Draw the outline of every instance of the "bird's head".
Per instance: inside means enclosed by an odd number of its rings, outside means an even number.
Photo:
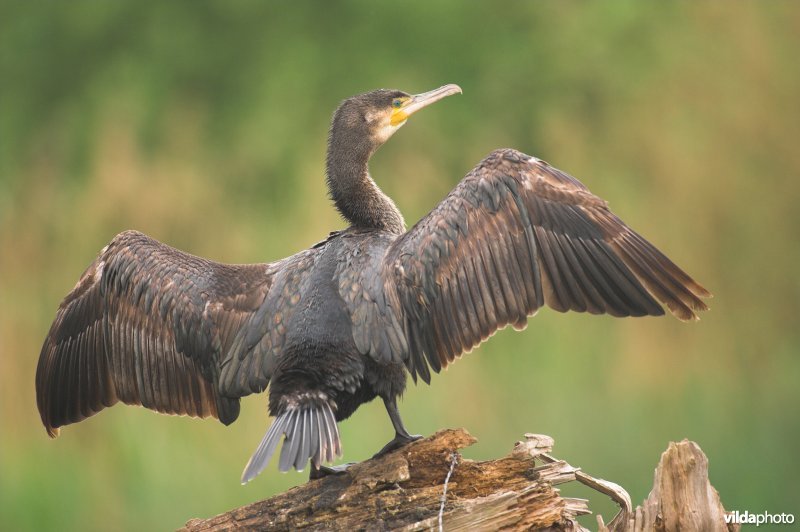
[[[398,90],[380,89],[354,96],[342,102],[334,114],[331,126],[331,137],[351,139],[347,144],[351,146],[356,143],[368,148],[370,153],[388,140],[404,124],[410,116],[421,109],[450,95],[463,92],[458,85],[449,84],[431,91],[415,95]]]

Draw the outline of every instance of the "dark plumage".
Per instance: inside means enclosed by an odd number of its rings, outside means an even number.
[[[216,418],[228,425],[238,417],[240,397],[269,389],[269,412],[276,418],[244,471],[243,482],[259,474],[281,443],[280,470],[303,469],[310,459],[313,475],[342,452],[337,422],[347,418],[362,404],[380,396],[397,433],[382,453],[413,440],[402,424],[395,402],[406,386],[406,374],[425,381],[508,323],[519,329],[540,307],[619,316],[663,315],[662,303],[681,320],[695,319],[709,293],[636,232],[630,229],[579,181],[537,159],[509,149],[493,151],[427,216],[407,232],[400,212],[369,176],[368,159],[414,112],[461,89],[450,85],[415,97],[399,91],[377,90],[345,100],[334,114],[328,145],[327,178],[332,200],[351,225],[310,249],[274,263],[230,266],[185,254],[132,230],[119,234],[100,254],[63,301],[42,348],[36,376],[37,402],[42,422],[52,437],[61,426],[82,420],[119,401],[167,413]]]

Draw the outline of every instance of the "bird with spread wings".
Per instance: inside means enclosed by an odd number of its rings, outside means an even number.
[[[62,302],[42,348],[36,374],[37,405],[48,435],[55,437],[62,426],[82,420],[120,401],[168,414],[216,418],[227,425],[238,418],[240,397],[269,389],[269,413],[276,417],[245,469],[242,482],[254,479],[281,445],[279,468],[303,470],[310,461],[312,477],[342,470],[324,465],[342,454],[338,425],[362,404],[380,396],[397,434],[378,454],[388,452],[417,438],[406,431],[395,403],[406,387],[407,375],[425,380],[508,324],[521,329],[540,307],[615,316],[659,316],[666,308],[680,320],[695,320],[710,294],[643,237],[630,228],[578,180],[540,160],[511,149],[496,150],[483,160],[425,217],[408,230],[396,204],[378,188],[369,171],[368,160],[415,112],[462,89],[448,85],[416,96],[395,90],[375,90],[345,100],[334,113],[328,142],[327,181],[333,201],[350,226],[305,251],[275,262],[243,265],[222,264],[181,252],[136,231],[121,232],[105,247]]]

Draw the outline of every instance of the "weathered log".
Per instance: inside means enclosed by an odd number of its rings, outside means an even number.
[[[591,476],[549,455],[554,441],[547,436],[528,434],[506,457],[482,462],[463,459],[457,451],[477,441],[469,433],[460,429],[442,431],[384,456],[351,466],[347,472],[306,483],[275,496],[208,519],[193,519],[185,524],[185,531],[216,531],[242,529],[292,530],[306,528],[318,530],[542,530],[585,530],[576,520],[577,516],[590,513],[585,500],[562,497],[555,485],[576,480],[612,498],[620,507],[620,511],[606,527],[601,516],[597,516],[599,529],[615,531],[679,530],[726,530],[713,524],[724,523],[724,511],[707,477],[707,461],[695,443],[670,444],[656,472],[656,484],[645,504],[634,511],[628,495],[620,486]],[[700,514],[690,517],[681,516],[683,509]]]
[[[510,455],[496,460],[481,462],[463,459],[457,451],[474,443],[476,439],[463,430],[443,430],[430,437],[413,443],[382,457],[351,466],[346,473],[312,481],[270,498],[206,520],[190,520],[183,530],[196,531],[215,531],[242,528],[289,530],[306,527],[330,530],[353,529],[375,529],[425,530],[439,528],[440,518],[446,530],[495,530],[499,527],[568,530],[575,529],[575,515],[589,513],[584,501],[562,498],[553,485],[575,479],[575,469],[562,461],[537,465],[534,458],[550,450],[552,439],[531,436],[517,445]]]

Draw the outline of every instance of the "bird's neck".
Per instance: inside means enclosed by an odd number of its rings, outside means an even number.
[[[367,162],[376,148],[360,145],[348,146],[331,137],[328,150],[326,174],[329,191],[338,211],[350,222],[353,227],[384,230],[399,234],[405,233],[405,222],[399,210],[391,199],[382,192],[370,175]]]

